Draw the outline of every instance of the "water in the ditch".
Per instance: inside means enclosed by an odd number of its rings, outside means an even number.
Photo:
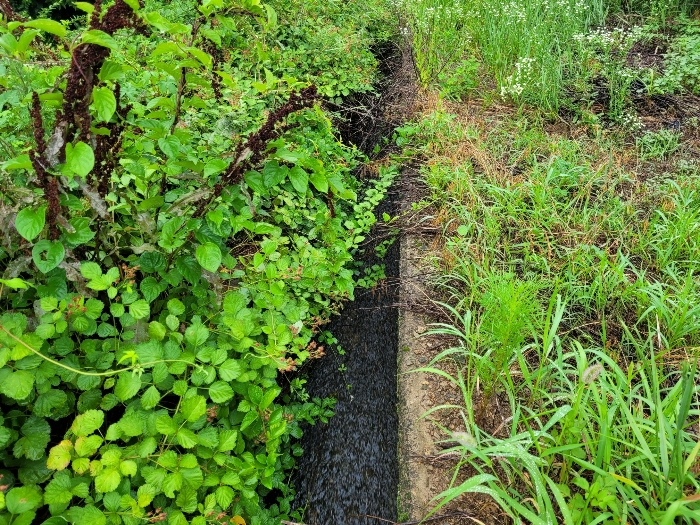
[[[378,522],[367,515],[395,520],[398,477],[397,452],[398,427],[396,401],[397,364],[396,359],[398,341],[396,299],[391,287],[370,291],[358,289],[356,300],[346,305],[341,315],[328,326],[346,353],[341,356],[333,352],[315,364],[308,375],[308,391],[313,396],[336,398],[335,415],[327,424],[318,424],[307,429],[301,443],[305,452],[300,459],[296,486],[298,493],[296,504],[305,508],[304,521],[307,525],[363,525]],[[394,243],[384,260],[388,279],[398,276],[398,243]]]
[[[372,290],[356,289],[356,301],[346,304],[341,314],[331,322],[328,328],[345,352],[344,356],[330,350],[324,359],[315,362],[308,370],[308,390],[312,397],[333,397],[337,400],[334,417],[328,423],[306,428],[301,443],[304,453],[299,460],[295,484],[297,492],[294,506],[304,508],[304,523],[308,525],[366,525],[380,523],[370,516],[396,521],[398,479],[397,446],[398,437],[397,390],[398,311],[395,307],[397,301],[395,285],[380,286]],[[385,118],[387,103],[396,103],[396,71],[402,68],[405,58],[395,47],[381,57],[386,81],[381,99],[372,102],[372,116],[350,119],[342,131],[344,138],[370,151],[393,127]],[[399,275],[399,243],[395,242],[388,251],[384,260],[377,259],[373,247],[368,247],[362,256],[365,264],[385,264],[386,283],[396,283]],[[380,219],[384,212],[394,215],[397,208],[397,197],[389,191],[389,195],[374,212]]]

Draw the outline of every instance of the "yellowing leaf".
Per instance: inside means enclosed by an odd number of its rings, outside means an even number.
[[[244,519],[241,516],[237,515],[231,518],[230,522],[237,525],[246,525],[246,523]]]
[[[47,468],[60,471],[67,467],[71,460],[71,453],[73,449],[73,443],[68,440],[64,440],[50,450],[47,462]]]

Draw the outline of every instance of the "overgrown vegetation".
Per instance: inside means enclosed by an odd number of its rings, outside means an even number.
[[[454,446],[444,452],[455,459],[451,487],[436,498],[436,512],[448,504],[490,524],[502,519],[478,514],[479,505],[464,509],[464,493],[487,493],[507,516],[502,522],[586,524],[590,523],[691,524],[700,520],[700,485],[698,469],[700,403],[696,370],[699,346],[700,174],[696,154],[697,119],[692,118],[698,70],[694,68],[698,7],[697,2],[449,2],[418,0],[401,4],[413,15],[410,24],[418,71],[431,100],[419,121],[399,129],[396,137],[408,157],[419,160],[430,192],[422,204],[443,231],[433,263],[439,274],[434,284],[452,321],[434,325],[428,336],[448,336],[454,341],[421,370],[437,375],[459,387],[461,402],[435,407],[431,417],[443,410],[462,413],[463,428],[448,428],[446,437]],[[640,66],[633,57],[648,60]],[[464,86],[458,97],[454,86]]]
[[[361,183],[351,174],[362,155],[340,142],[322,105],[323,96],[340,103],[346,95],[371,90],[376,64],[369,47],[388,33],[380,6],[348,4],[206,0],[190,2],[95,1],[74,4],[85,14],[67,25],[48,18],[0,23],[0,121],[2,245],[0,249],[0,524],[45,523],[277,523],[292,516],[290,479],[303,422],[325,421],[332,413],[332,400],[309,399],[301,381],[284,375],[325,350],[314,341],[330,315],[352,296],[359,274],[351,258],[375,219],[372,212],[395,172],[384,167],[377,178]]]

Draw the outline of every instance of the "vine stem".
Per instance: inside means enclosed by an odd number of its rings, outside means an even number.
[[[162,363],[173,363],[178,362],[185,363],[189,365],[193,365],[195,364],[184,360],[160,360],[131,366],[115,370],[111,370],[103,372],[89,372],[77,369],[74,368],[59,362],[43,354],[26,343],[6,329],[4,326],[0,325],[0,329],[8,335],[15,341],[43,359],[57,366],[80,375],[99,377],[106,377],[138,369],[147,366]]]

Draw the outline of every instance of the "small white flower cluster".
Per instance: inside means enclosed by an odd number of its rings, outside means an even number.
[[[531,79],[535,58],[523,57],[516,62],[515,67],[515,71],[509,76],[505,80],[501,86],[501,97],[505,99],[509,97],[516,98],[521,95]]]
[[[633,132],[641,130],[643,128],[643,124],[640,118],[635,112],[631,111],[626,111],[622,116],[620,122],[622,128]]]
[[[622,51],[627,51],[639,40],[642,34],[643,28],[638,25],[629,29],[621,28],[616,28],[609,30],[602,28],[592,31],[587,34],[574,34],[573,39],[586,47],[595,46],[602,48],[605,52],[609,52],[614,49]]]

